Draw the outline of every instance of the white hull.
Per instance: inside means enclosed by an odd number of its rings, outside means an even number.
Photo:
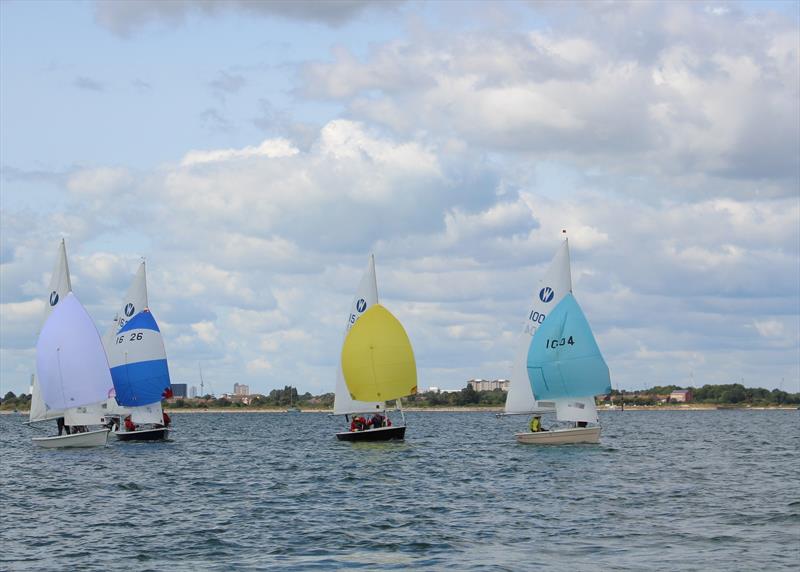
[[[515,434],[517,441],[524,444],[548,444],[556,445],[560,444],[599,443],[601,427],[597,426],[596,427],[574,428],[548,431],[520,433]]]
[[[59,436],[33,438],[32,441],[38,446],[46,448],[96,447],[106,445],[109,431],[107,428],[98,430]]]

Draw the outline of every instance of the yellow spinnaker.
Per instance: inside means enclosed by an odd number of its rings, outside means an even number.
[[[413,394],[417,392],[417,374],[413,350],[405,330],[398,320],[381,305],[375,304],[362,315],[350,330],[343,345],[341,357],[344,378],[352,398],[361,401],[385,401]]]

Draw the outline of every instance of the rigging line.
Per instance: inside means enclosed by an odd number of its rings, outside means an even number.
[[[60,356],[60,347],[56,348],[57,356],[57,360],[59,372],[59,376],[60,386],[65,410],[66,409],[67,403],[66,395],[64,390],[63,379],[63,375],[61,367]],[[47,409],[47,405],[45,401],[46,410]]]

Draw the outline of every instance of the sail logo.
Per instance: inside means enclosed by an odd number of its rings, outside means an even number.
[[[135,309],[133,304],[132,303],[128,303],[124,308],[124,312],[126,316],[131,317],[133,314]]]
[[[554,290],[549,287],[545,287],[540,290],[539,295],[540,300],[545,303],[548,303],[552,301],[554,297]]]
[[[50,295],[50,297],[49,302],[51,306],[55,306],[58,302],[59,300],[59,296],[57,292],[53,291]]]
[[[366,301],[362,298],[361,300],[360,298],[356,304],[356,308],[359,313],[363,313],[366,309],[367,305]]]

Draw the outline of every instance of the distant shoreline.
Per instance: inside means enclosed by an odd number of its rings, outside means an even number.
[[[741,407],[702,405],[672,406],[626,406],[624,411],[619,408],[608,408],[600,407],[597,411],[604,412],[645,411],[714,411],[723,410],[748,411],[797,410],[796,406],[775,406]],[[168,408],[164,409],[170,414],[204,414],[227,413],[235,414],[246,413],[283,414],[288,412],[284,409],[240,408]],[[403,412],[417,413],[421,412],[444,413],[476,412],[503,413],[503,407],[450,407],[448,408],[404,408]],[[302,409],[300,413],[333,414],[331,409]],[[28,414],[29,410],[0,410],[0,414],[6,415],[13,414]]]

